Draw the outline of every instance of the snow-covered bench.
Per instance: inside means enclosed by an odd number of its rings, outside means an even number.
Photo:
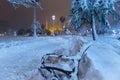
[[[39,69],[40,72],[43,77],[47,80],[79,80],[78,76],[78,72],[79,64],[83,58],[87,55],[86,53],[87,49],[92,45],[90,44],[86,44],[88,45],[85,45],[82,47],[80,52],[75,55],[77,56],[69,56],[61,55],[57,55],[54,53],[50,53],[43,56],[41,60],[41,65]]]

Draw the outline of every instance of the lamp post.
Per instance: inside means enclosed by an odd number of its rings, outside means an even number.
[[[35,0],[35,2],[33,2],[33,27],[34,33],[34,37],[37,37],[37,25],[36,14],[36,10],[37,6],[36,2],[39,2],[39,0]]]
[[[53,27],[55,27],[55,20],[56,16],[54,15],[52,15]]]
[[[37,37],[37,34],[36,31],[37,33],[36,28],[37,30],[36,21],[36,6],[34,2],[33,11],[33,27],[34,33],[34,37]]]

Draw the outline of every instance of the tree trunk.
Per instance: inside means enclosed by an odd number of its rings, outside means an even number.
[[[92,15],[92,21],[91,25],[92,29],[92,34],[93,40],[96,40],[97,37],[95,24],[95,18],[93,12]]]

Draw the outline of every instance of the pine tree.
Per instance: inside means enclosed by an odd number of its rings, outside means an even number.
[[[70,23],[75,29],[76,30],[82,26],[82,25],[86,24],[90,24],[92,29],[93,40],[96,40],[97,36],[96,31],[95,23],[98,21],[99,24],[103,24],[104,25],[108,28],[110,28],[109,19],[108,21],[108,16],[114,16],[114,18],[118,18],[119,19],[120,17],[115,8],[115,7],[117,4],[118,6],[117,1],[113,0],[72,0],[71,11],[71,16]]]

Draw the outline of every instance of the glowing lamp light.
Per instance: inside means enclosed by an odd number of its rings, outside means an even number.
[[[55,15],[52,15],[52,20],[55,20]]]

